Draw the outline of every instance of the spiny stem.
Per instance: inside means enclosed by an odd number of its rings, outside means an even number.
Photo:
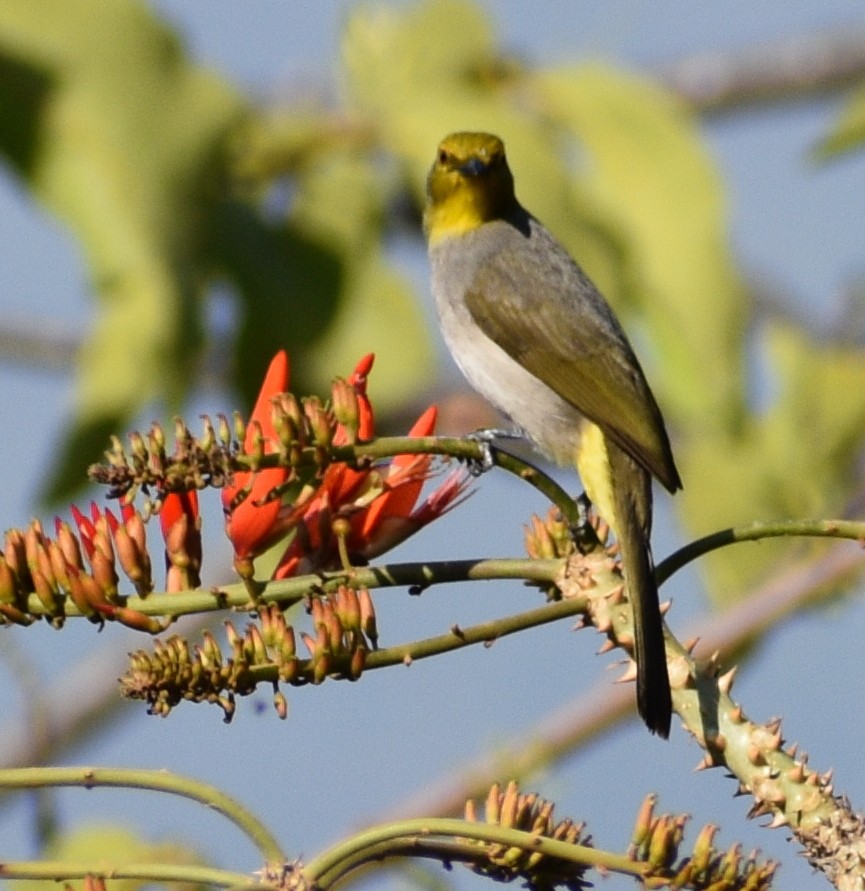
[[[165,792],[191,799],[225,816],[247,835],[263,856],[266,863],[276,865],[284,863],[287,859],[280,844],[255,815],[218,788],[205,783],[165,771],[139,769],[74,767],[30,767],[32,768],[0,769],[0,788],[39,788],[65,786],[75,786],[89,789],[97,787],[129,788]],[[229,883],[235,885],[236,878]]]

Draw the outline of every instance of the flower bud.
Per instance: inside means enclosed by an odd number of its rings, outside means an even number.
[[[360,416],[358,397],[355,388],[342,378],[337,378],[332,382],[331,399],[334,417],[344,432],[345,440],[348,444],[355,444],[357,440]]]
[[[311,431],[313,443],[318,446],[329,447],[332,441],[333,432],[331,418],[317,397],[307,397],[303,402],[303,409]]]
[[[62,553],[65,563],[83,571],[84,567],[79,541],[69,524],[58,519],[55,523],[55,532],[57,544]]]
[[[10,570],[16,578],[18,583],[18,590],[25,593],[33,589],[33,583],[27,563],[25,543],[23,533],[17,529],[11,529],[5,534],[4,557]]]
[[[206,453],[210,452],[216,444],[216,433],[212,421],[208,415],[205,413],[202,417],[202,426],[203,424],[202,434],[199,438],[199,446],[202,451]]]
[[[17,603],[20,594],[17,584],[17,579],[6,561],[4,556],[0,553],[0,603],[11,604]]]
[[[361,629],[366,637],[369,641],[373,649],[377,649],[378,633],[374,605],[368,589],[364,587],[358,591],[358,595],[360,606]]]
[[[287,699],[282,691],[275,686],[273,700],[273,704],[278,716],[281,720],[285,720],[288,715],[288,703]]]
[[[357,647],[352,651],[349,664],[349,672],[348,676],[350,680],[355,680],[359,679],[365,666],[366,658],[368,650],[362,645]]]

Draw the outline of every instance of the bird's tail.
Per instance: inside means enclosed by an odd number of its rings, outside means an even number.
[[[608,441],[607,448],[612,480],[616,521],[612,525],[619,541],[625,580],[633,612],[634,638],[634,653],[637,669],[637,700],[639,713],[650,730],[663,738],[668,738],[671,722],[672,704],[664,641],[663,627],[650,544],[652,517],[651,475],[626,453]]]

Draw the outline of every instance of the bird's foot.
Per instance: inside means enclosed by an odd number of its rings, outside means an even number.
[[[575,499],[578,511],[578,522],[570,527],[570,532],[576,546],[582,553],[586,553],[598,546],[599,542],[598,534],[589,516],[592,507],[592,503],[586,492],[582,492]]]
[[[484,428],[467,435],[466,439],[479,443],[481,450],[481,457],[477,459],[470,458],[465,461],[469,473],[474,477],[478,477],[492,468],[495,464],[493,452],[493,442],[498,439],[517,439],[522,438],[520,432],[496,428]]]

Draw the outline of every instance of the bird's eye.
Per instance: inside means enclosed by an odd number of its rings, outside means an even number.
[[[445,149],[439,149],[438,162],[443,165],[448,163],[450,160],[450,153]]]

